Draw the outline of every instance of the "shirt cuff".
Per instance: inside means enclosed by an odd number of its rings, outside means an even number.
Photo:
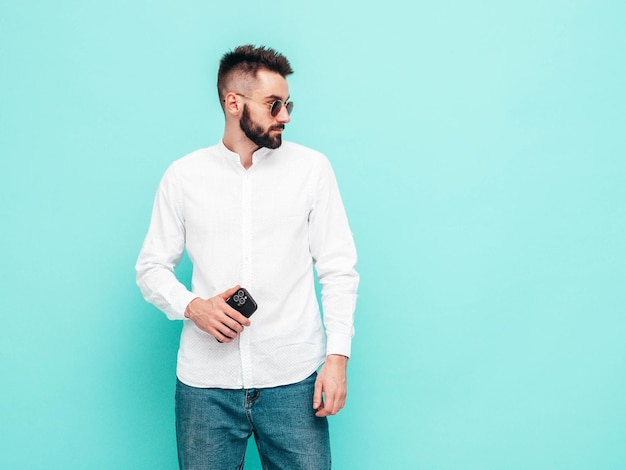
[[[195,299],[199,297],[198,295],[188,291],[185,291],[185,293],[176,298],[174,302],[172,302],[172,315],[170,315],[170,319],[175,320],[185,320],[187,319],[184,314],[187,307],[190,302]]]
[[[352,337],[349,335],[335,334],[333,335],[329,335],[327,338],[326,352],[327,356],[333,354],[342,355],[350,358],[351,350],[351,345]]]

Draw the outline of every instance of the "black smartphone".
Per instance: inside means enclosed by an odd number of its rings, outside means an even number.
[[[228,305],[238,311],[243,315],[248,318],[256,311],[258,307],[257,304],[250,294],[245,288],[242,287],[233,295],[226,301]]]

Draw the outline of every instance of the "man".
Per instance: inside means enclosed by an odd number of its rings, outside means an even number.
[[[331,467],[327,416],[336,414],[346,403],[346,368],[350,350],[358,280],[355,248],[332,169],[323,154],[281,139],[292,108],[286,76],[293,72],[287,58],[270,48],[241,46],[223,56],[218,74],[218,91],[225,117],[223,140],[213,147],[198,150],[173,163],[164,175],[157,192],[150,227],[137,262],[137,282],[145,298],[166,313],[170,319],[183,320],[177,367],[176,418],[179,463],[183,469],[212,468],[220,470],[242,468],[248,438],[253,434],[265,469],[327,469]],[[259,306],[249,319],[225,302],[244,286]],[[176,279],[174,272],[185,248],[193,265],[191,292]],[[323,325],[314,289],[314,264],[322,289]]]

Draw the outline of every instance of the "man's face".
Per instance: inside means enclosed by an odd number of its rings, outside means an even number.
[[[274,149],[279,147],[282,143],[282,132],[285,126],[290,120],[289,115],[284,104],[276,116],[271,116],[270,111],[271,104],[278,99],[285,103],[289,96],[288,86],[285,78],[276,73],[261,69],[258,73],[255,89],[250,93],[250,97],[244,105],[240,121],[240,127],[248,139],[258,146]]]

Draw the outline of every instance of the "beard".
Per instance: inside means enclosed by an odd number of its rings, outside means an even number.
[[[280,132],[273,136],[269,133],[273,130],[284,129],[284,125],[277,125],[269,127],[266,132],[260,125],[253,122],[250,117],[247,105],[245,103],[240,122],[240,127],[248,139],[258,146],[273,149],[280,147],[282,143],[282,136]]]

